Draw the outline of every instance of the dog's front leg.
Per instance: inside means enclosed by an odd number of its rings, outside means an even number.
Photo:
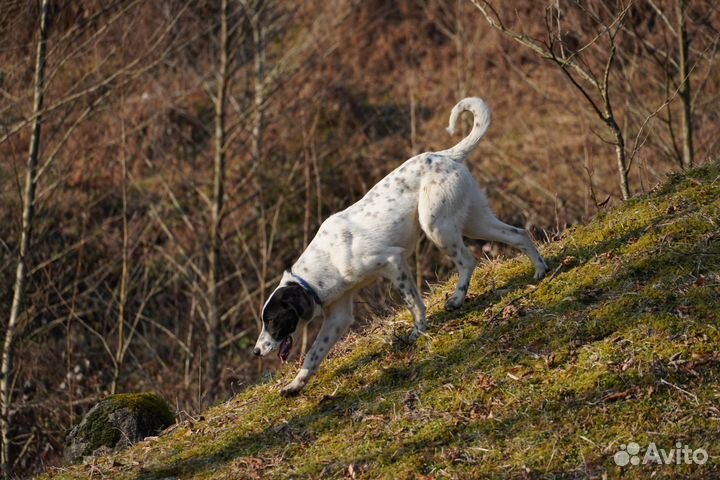
[[[391,281],[396,288],[400,291],[404,301],[413,316],[414,323],[414,327],[409,337],[409,341],[413,342],[427,330],[426,309],[421,295],[417,288],[411,272],[405,260],[401,256],[390,258],[385,268],[384,276]]]
[[[348,294],[329,307],[326,317],[315,340],[306,355],[302,367],[293,381],[281,390],[281,395],[286,397],[296,395],[304,388],[308,381],[317,371],[319,365],[329,352],[332,347],[342,336],[353,322],[352,309],[352,294]]]

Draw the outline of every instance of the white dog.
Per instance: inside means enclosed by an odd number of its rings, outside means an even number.
[[[526,231],[500,222],[491,210],[486,196],[464,163],[490,126],[490,110],[480,98],[470,97],[460,101],[451,112],[448,130],[453,135],[460,114],[467,110],[475,116],[471,134],[449,150],[423,153],[408,160],[380,181],[360,200],[343,211],[330,216],[320,227],[315,237],[289,272],[285,272],[279,285],[266,302],[262,314],[263,328],[252,353],[262,357],[277,349],[282,362],[287,359],[299,321],[307,321],[325,311],[323,324],[295,379],[280,392],[285,396],[298,394],[334,345],[353,323],[353,293],[380,278],[388,279],[401,293],[413,316],[414,326],[410,337],[413,341],[427,329],[425,307],[408,265],[420,230],[454,261],[459,277],[456,289],[444,307],[449,310],[460,307],[465,298],[476,261],[463,242],[463,236],[505,243],[519,249],[531,259],[535,268],[535,278],[539,279],[546,273],[547,267]]]

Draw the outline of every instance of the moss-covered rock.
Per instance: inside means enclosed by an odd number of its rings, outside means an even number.
[[[112,395],[101,401],[92,408],[78,425],[74,427],[68,435],[64,454],[67,461],[74,462],[93,453],[103,447],[119,450],[145,438],[156,434],[173,423],[175,418],[175,413],[165,400],[152,393],[133,393]]]

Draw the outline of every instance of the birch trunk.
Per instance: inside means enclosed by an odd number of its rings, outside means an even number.
[[[31,137],[29,146],[23,202],[22,222],[19,255],[10,314],[4,340],[0,376],[0,425],[2,444],[0,463],[4,478],[10,478],[12,466],[10,455],[9,422],[9,414],[12,401],[13,367],[13,358],[18,325],[21,314],[27,273],[27,264],[34,217],[35,199],[42,118],[40,114],[43,107],[46,55],[48,0],[43,0],[41,5],[39,35],[36,55],[33,112],[33,119],[31,125]]]
[[[210,247],[208,257],[208,313],[207,326],[208,330],[207,343],[207,366],[208,396],[211,402],[217,392],[219,376],[218,368],[219,356],[220,315],[218,301],[219,262],[221,243],[221,226],[224,202],[224,195],[226,132],[225,126],[226,108],[226,97],[228,74],[228,50],[229,46],[228,25],[228,0],[221,0],[220,51],[217,78],[218,85],[215,99],[215,130],[214,175],[210,225]]]

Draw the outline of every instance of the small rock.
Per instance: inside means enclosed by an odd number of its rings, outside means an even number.
[[[117,451],[146,438],[154,436],[175,421],[175,412],[161,397],[151,393],[139,393],[137,394],[123,394],[111,395],[93,406],[78,425],[73,428],[67,436],[64,457],[67,462],[75,462],[100,451],[112,450]]]

